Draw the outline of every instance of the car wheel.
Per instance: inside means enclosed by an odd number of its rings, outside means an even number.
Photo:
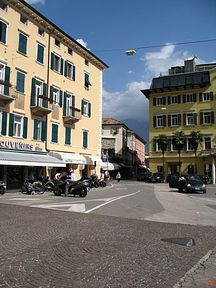
[[[181,188],[180,188],[177,190],[181,193],[183,193],[183,189]]]
[[[203,194],[206,194],[206,191],[204,189]]]

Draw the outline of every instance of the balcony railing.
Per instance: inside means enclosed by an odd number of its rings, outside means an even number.
[[[216,148],[210,148],[212,149],[208,149],[202,150],[202,156],[215,155],[216,155]]]
[[[38,115],[45,115],[49,114],[52,110],[51,109],[50,103],[48,97],[43,95],[39,95],[31,99],[31,109],[33,114]]]
[[[0,80],[0,101],[4,103],[5,104],[9,103],[15,100],[18,93],[17,91],[16,93],[16,90],[14,86],[13,86],[9,83],[2,82],[2,80]]]
[[[81,118],[81,110],[77,108],[71,107],[68,109],[66,109],[64,116],[63,114],[63,119],[65,123],[70,124],[72,124],[79,121]]]

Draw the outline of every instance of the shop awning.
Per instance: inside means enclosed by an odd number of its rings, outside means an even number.
[[[105,167],[101,168],[104,170],[110,170],[108,171],[119,170],[120,169],[120,165],[116,163],[107,162]]]
[[[84,156],[80,154],[71,153],[65,152],[51,151],[50,150],[49,155],[55,157],[60,160],[67,164],[86,164],[86,160]]]
[[[101,166],[105,166],[100,157],[99,156],[89,155],[84,155],[84,156],[86,160],[86,164],[89,165],[96,165],[94,164]]]
[[[65,167],[66,165],[61,161],[60,160],[50,156],[45,153],[32,153],[8,151],[0,151],[0,165],[4,165],[23,166],[40,166],[47,167],[45,166],[58,167]]]

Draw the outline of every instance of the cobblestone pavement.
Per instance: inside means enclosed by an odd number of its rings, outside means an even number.
[[[58,211],[3,204],[0,204],[0,288],[23,288],[116,288],[135,288],[139,287],[150,288],[166,288],[173,287],[178,281],[190,269],[215,246],[216,227],[210,227],[162,223],[97,215]],[[164,238],[172,238],[189,237],[194,238],[196,246],[185,246],[160,240]]]

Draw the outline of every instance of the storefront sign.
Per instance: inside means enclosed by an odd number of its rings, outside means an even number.
[[[9,149],[18,150],[35,151],[42,152],[43,149],[38,145],[40,144],[32,144],[24,143],[17,141],[16,142],[12,141],[0,141],[0,148]]]

